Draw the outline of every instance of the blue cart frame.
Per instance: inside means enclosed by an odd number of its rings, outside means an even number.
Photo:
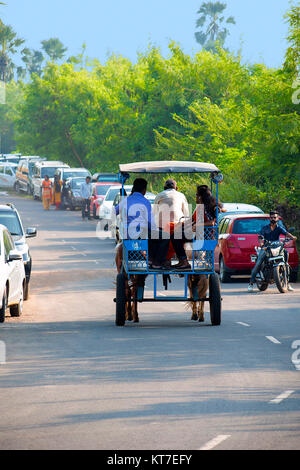
[[[148,240],[123,240],[123,261],[121,274],[117,276],[116,310],[116,325],[121,326],[125,325],[125,305],[126,301],[125,286],[125,279],[133,276],[142,277],[153,276],[153,298],[144,298],[144,283],[138,283],[137,292],[135,301],[140,303],[147,302],[205,301],[209,301],[210,305],[210,313],[212,325],[221,325],[221,295],[219,277],[214,271],[214,252],[218,239],[218,222],[215,226],[205,227],[201,234],[196,234],[196,238],[192,243],[192,250],[191,269],[187,271],[171,270],[155,270],[150,268],[148,253]],[[124,186],[131,173],[203,173],[210,174],[212,191],[215,195],[218,203],[218,184],[224,179],[216,165],[198,162],[182,162],[172,161],[170,162],[149,162],[120,165],[119,179],[122,186],[122,191],[124,195]],[[162,296],[158,294],[158,275],[171,276],[179,276],[184,278],[183,295],[177,296]],[[209,279],[209,297],[198,299],[197,289],[193,289],[193,298],[188,298],[188,279],[189,275],[206,275]],[[218,204],[217,205],[217,222],[218,218]]]

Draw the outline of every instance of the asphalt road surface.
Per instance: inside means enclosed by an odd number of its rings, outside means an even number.
[[[294,293],[280,294],[274,286],[263,292],[247,293],[247,280],[237,279],[232,283],[222,285],[223,307],[221,326],[211,326],[207,304],[205,323],[191,322],[189,312],[183,303],[147,303],[140,306],[140,324],[127,323],[125,327],[115,327],[115,290],[114,243],[110,240],[99,240],[96,236],[96,221],[82,221],[79,212],[57,211],[44,212],[41,203],[28,198],[0,195],[0,202],[14,202],[21,215],[25,227],[35,226],[38,230],[38,238],[29,240],[33,261],[30,299],[24,305],[22,318],[7,317],[0,329],[0,339],[6,350],[6,362],[0,365],[0,449],[83,449],[128,450],[176,449],[259,450],[300,449],[300,284],[294,284]],[[178,289],[178,280],[172,288]]]

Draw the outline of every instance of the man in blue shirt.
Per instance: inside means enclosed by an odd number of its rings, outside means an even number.
[[[147,181],[142,178],[138,178],[134,181],[131,194],[123,200],[120,204],[115,207],[116,215],[121,214],[123,217],[123,239],[148,239],[149,262],[153,269],[163,269],[166,265],[166,258],[169,246],[169,238],[164,237],[162,230],[157,228],[152,211],[151,204],[145,197],[147,189]]]
[[[270,211],[270,224],[263,227],[259,233],[259,238],[269,241],[279,241],[281,234],[294,240],[297,239],[284,228],[282,224],[279,225],[279,220],[277,211]],[[251,273],[251,277],[248,289],[249,292],[253,292],[253,287],[257,273],[260,271],[261,267],[266,255],[265,250],[262,248],[259,253],[256,263]],[[288,290],[293,292],[293,289],[288,283]],[[263,241],[261,241],[261,246],[263,245]]]

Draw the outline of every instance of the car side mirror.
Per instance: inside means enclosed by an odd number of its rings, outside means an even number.
[[[288,230],[289,233],[293,233],[295,231],[295,227],[290,227]]]
[[[37,236],[37,232],[36,228],[27,228],[26,233],[26,238],[32,238]]]
[[[8,261],[9,262],[14,261],[18,261],[23,259],[22,256],[22,254],[17,250],[12,250],[9,252]]]

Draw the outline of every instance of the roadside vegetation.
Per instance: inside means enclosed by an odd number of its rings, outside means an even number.
[[[169,57],[163,57],[159,49],[153,46],[138,56],[134,64],[124,57],[112,55],[105,64],[86,58],[84,50],[76,57],[64,59],[67,49],[56,39],[42,42],[43,51],[50,60],[45,62],[43,54],[38,51],[23,50],[25,68],[18,71],[19,78],[6,81],[7,106],[0,105],[0,133],[10,152],[16,149],[24,154],[45,156],[50,159],[62,160],[74,166],[84,166],[93,171],[117,171],[119,163],[148,160],[196,160],[214,163],[223,171],[224,179],[221,188],[221,201],[251,203],[268,210],[276,206],[290,225],[296,225],[298,238],[300,234],[300,95],[295,88],[299,71],[300,41],[300,6],[293,6],[286,16],[289,26],[289,45],[283,66],[273,70],[262,64],[244,65],[241,59],[225,49],[224,42],[229,32],[210,22],[209,9],[200,9],[197,27],[206,27],[195,35],[204,47],[192,57],[185,54],[176,43],[169,43]],[[195,190],[185,178],[180,178],[180,186],[192,202]],[[151,184],[153,189],[159,186],[160,181],[152,177]],[[235,24],[234,17],[226,20],[226,26]],[[215,36],[209,36],[208,30],[214,27]],[[22,44],[14,35],[15,47]]]

